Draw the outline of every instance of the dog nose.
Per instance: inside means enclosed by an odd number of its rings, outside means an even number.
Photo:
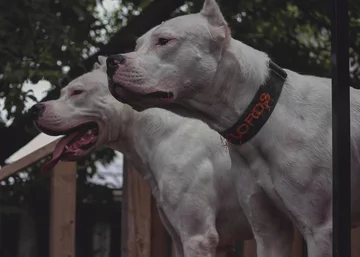
[[[126,58],[123,55],[119,54],[117,55],[113,55],[108,57],[106,61],[107,65],[108,68],[117,67],[119,65],[121,65],[125,63],[126,62]]]
[[[33,120],[37,120],[43,113],[45,109],[45,105],[40,103],[34,105],[30,108],[29,113],[30,115]]]
[[[120,54],[116,55],[113,55],[108,57],[106,61],[107,67],[107,74],[109,78],[112,78],[116,71],[119,65],[120,65],[124,64],[126,60],[124,56]]]

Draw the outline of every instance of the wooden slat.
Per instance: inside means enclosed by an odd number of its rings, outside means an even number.
[[[151,257],[168,257],[167,255],[169,251],[168,247],[168,240],[169,236],[162,222],[157,209],[155,200],[152,196],[151,201]]]
[[[254,240],[247,240],[245,241],[244,242],[244,255],[242,256],[247,257],[257,257],[256,248],[256,241]]]
[[[75,257],[75,228],[76,206],[76,162],[59,162],[53,169],[51,181],[50,226],[50,257]]]
[[[351,257],[360,257],[360,227],[352,229],[351,240]]]
[[[292,252],[292,257],[302,257],[303,255],[303,239],[301,233],[296,230],[295,229],[294,236],[294,240]]]
[[[31,153],[13,163],[7,165],[0,169],[0,181],[14,174],[20,170],[21,170],[31,165],[35,162],[51,154],[52,153],[55,146],[60,139],[58,139]]]
[[[123,228],[123,233],[126,233],[126,257],[151,257],[151,192],[149,187],[129,164],[128,166],[126,172],[128,172],[127,189],[127,228]]]

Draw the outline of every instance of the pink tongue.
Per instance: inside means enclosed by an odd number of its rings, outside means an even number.
[[[41,170],[42,173],[44,173],[50,170],[58,163],[66,145],[72,140],[79,134],[79,132],[75,132],[71,134],[66,136],[65,136],[57,143],[53,152],[53,155],[51,160],[45,164],[43,166]]]

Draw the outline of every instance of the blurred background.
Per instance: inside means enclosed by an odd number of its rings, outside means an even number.
[[[26,115],[27,110],[36,102],[57,98],[62,85],[91,69],[99,54],[106,55],[133,50],[136,39],[152,27],[171,17],[193,12],[199,12],[204,1],[166,0],[18,0],[7,1],[1,0],[0,5],[0,167],[12,162],[56,139],[39,133]],[[331,73],[330,52],[331,48],[331,3],[327,0],[218,0],[225,17],[230,25],[233,37],[255,48],[267,52],[272,59],[281,66],[302,73],[330,77]],[[120,256],[120,223],[123,158],[122,154],[102,147],[78,163],[77,192],[77,257],[96,256],[111,257]],[[48,257],[48,244],[49,176],[38,173],[45,160],[41,161],[0,183],[0,257]],[[360,89],[360,0],[351,0],[349,4],[350,24],[350,72],[353,87]],[[103,243],[94,245],[94,236],[97,232]]]

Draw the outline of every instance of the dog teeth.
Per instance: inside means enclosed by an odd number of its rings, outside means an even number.
[[[87,132],[88,135],[89,133],[89,135],[93,132],[89,129]]]
[[[65,150],[68,150],[69,146],[68,148],[68,145],[65,145]]]

